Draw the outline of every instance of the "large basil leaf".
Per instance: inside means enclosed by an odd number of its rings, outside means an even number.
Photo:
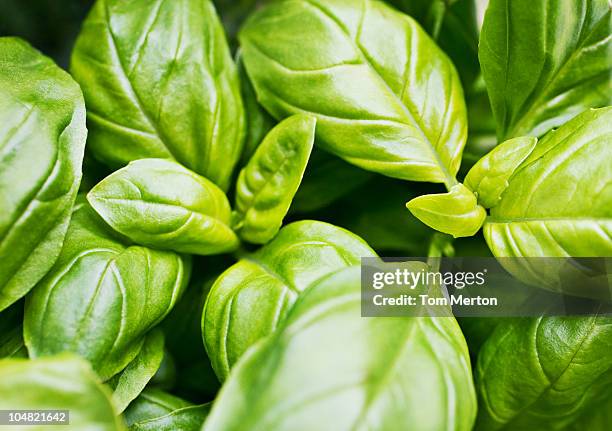
[[[587,108],[610,105],[612,57],[610,53],[612,38],[610,32],[612,24],[611,6],[607,0],[555,0],[534,2],[529,0],[491,0],[486,13],[481,33],[479,56],[497,124],[498,139],[502,140],[523,135],[541,136],[547,131],[564,123]]]
[[[139,244],[162,249],[169,249],[179,252],[207,255],[231,251],[237,247],[238,239],[229,226],[231,214],[230,206],[225,193],[213,183],[173,161],[161,159],[142,159],[133,162],[112,174],[97,185],[88,193],[87,199],[96,212],[114,229]]]
[[[612,348],[612,318],[593,316],[589,317],[550,317],[535,319],[520,319],[502,320],[481,349],[476,372],[476,377],[480,403],[476,430],[528,430],[535,429],[558,430],[563,429],[582,415],[610,396],[610,386],[612,382],[612,357],[609,353]]]
[[[511,175],[497,205],[491,209],[490,216],[484,226],[485,239],[496,256],[524,256],[528,257],[547,256],[572,256],[577,257],[612,256],[612,171],[609,164],[612,159],[612,108],[602,108],[584,112],[557,130],[549,133],[538,143],[530,154]]]
[[[44,276],[58,258],[81,177],[81,166],[87,132],[85,125],[85,106],[80,89],[70,76],[25,42],[15,38],[0,38],[0,312],[23,296]]]
[[[5,410],[69,410],[69,426],[54,426],[49,428],[58,429],[76,429],[86,431],[116,431],[126,429],[113,404],[109,390],[101,384],[87,362],[73,355],[64,354],[49,358],[33,360],[21,359],[8,359],[0,360],[0,409]]]
[[[233,221],[234,228],[243,239],[250,242],[262,244],[267,242],[275,236],[279,229],[302,179],[313,146],[316,121],[315,117],[304,115],[295,115],[282,121],[269,132],[239,175],[236,186],[236,203]]]
[[[113,395],[114,404],[120,412],[123,412],[126,408],[143,390],[148,383],[153,377],[160,367],[164,354],[164,339],[163,332],[158,329],[153,329],[146,337],[142,347],[139,353],[121,373],[114,376],[108,383],[110,387],[114,390]]]
[[[464,88],[469,89],[481,70],[478,63],[478,27],[476,13],[476,0],[387,0],[387,2],[416,19],[449,56],[455,65],[462,81]]]
[[[346,266],[359,264],[361,257],[376,255],[368,245],[360,238],[341,228],[325,223],[313,221],[300,221],[285,226],[273,240],[255,253],[244,258],[224,272],[216,281],[208,296],[202,318],[202,331],[206,348],[217,376],[221,379],[226,378],[230,369],[244,352],[258,340],[272,332],[284,318],[301,292],[314,282],[324,276]]]
[[[288,0],[274,3],[254,13],[243,29],[240,36],[244,61],[261,103],[274,117],[283,118],[296,113],[309,113],[317,117],[317,142],[324,148],[363,168],[402,179],[443,183],[450,187],[456,183],[455,176],[459,166],[466,137],[466,111],[460,82],[452,63],[413,19],[396,11],[382,3],[367,0],[349,1]]]
[[[291,431],[332,430],[360,430],[383,431],[417,429],[421,431],[470,430],[477,411],[467,347],[458,326],[452,317],[392,318],[361,318],[360,268],[353,267],[324,278],[304,292],[279,330],[249,350],[236,366],[222,389],[204,426],[204,431],[259,430]],[[422,271],[424,264],[413,263],[413,271]]]
[[[112,167],[119,167],[133,160],[143,158],[172,158],[224,188],[228,187],[232,171],[240,156],[243,130],[243,110],[236,68],[232,61],[223,30],[212,5],[208,0],[137,1],[98,0],[84,24],[72,56],[71,71],[82,87],[87,104],[90,133],[89,147],[98,158]]]
[[[153,389],[147,389],[131,404],[125,413],[125,418],[130,431],[146,430],[157,431],[174,431],[178,430],[185,431],[195,431],[200,430],[205,419],[210,409],[210,404],[194,405],[177,397],[159,390]]]
[[[81,201],[76,207],[61,255],[55,266],[27,298],[24,325],[24,338],[31,357],[46,356],[65,351],[75,352],[89,360],[102,379],[106,380],[125,368],[141,350],[147,332],[160,322],[173,306],[182,293],[190,271],[189,261],[172,252],[159,251],[124,243],[113,234],[86,202]]]

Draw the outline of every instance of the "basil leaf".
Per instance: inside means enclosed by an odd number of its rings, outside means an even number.
[[[240,237],[249,242],[263,244],[272,239],[279,229],[302,179],[313,146],[316,121],[314,117],[303,115],[295,115],[282,121],[269,132],[239,175],[236,186],[236,203],[233,224]]]
[[[172,431],[179,430],[183,431],[200,430],[210,408],[210,404],[194,405],[177,397],[159,390],[153,389],[146,389],[129,407],[125,413],[126,421],[129,427],[130,431],[145,430],[151,430],[158,431],[165,430]]]
[[[143,159],[132,162],[126,167],[115,172],[98,184],[88,193],[87,198],[92,207],[114,229],[139,244],[162,249],[169,249],[179,252],[207,255],[231,251],[237,247],[238,239],[229,226],[231,214],[230,205],[223,191],[210,181],[172,161],[160,159]]]
[[[610,98],[612,58],[610,54],[612,39],[610,32],[612,21],[611,8],[608,0],[571,0],[536,2],[525,0],[491,0],[484,19],[479,47],[479,57],[496,121],[499,141],[523,135],[540,136],[555,127],[559,126],[586,109],[610,105]]]
[[[285,226],[271,242],[253,254],[246,257],[228,269],[216,280],[207,298],[202,319],[202,331],[206,348],[214,370],[220,379],[226,379],[230,369],[244,352],[258,340],[272,332],[284,318],[300,293],[316,280],[343,267],[359,264],[362,257],[376,256],[369,246],[360,238],[343,229],[325,223],[313,221],[300,221]]]
[[[15,38],[0,38],[0,141],[0,312],[22,297],[48,272],[58,257],[67,228],[81,177],[81,166],[87,133],[85,125],[85,108],[82,94],[78,86],[70,76],[25,42]]]
[[[113,397],[114,403],[119,412],[123,412],[127,407],[143,390],[147,384],[153,377],[160,367],[164,356],[164,337],[162,331],[155,329],[147,335],[139,353],[121,373],[114,376],[108,383],[113,390]]]
[[[456,183],[455,176],[459,166],[467,132],[465,104],[460,82],[452,63],[413,19],[394,10],[380,2],[330,0],[288,0],[271,4],[254,13],[240,33],[244,62],[261,104],[276,118],[284,118],[295,113],[309,113],[317,118],[317,142],[323,148],[362,168],[401,179],[444,183],[449,188]]]
[[[90,134],[87,146],[98,158],[114,168],[120,167],[133,160],[143,158],[171,158],[214,182],[222,188],[227,189],[233,169],[240,156],[243,136],[243,110],[236,68],[232,61],[223,30],[212,4],[206,0],[193,2],[188,0],[162,1],[137,0],[127,3],[120,0],[98,0],[85,22],[72,55],[71,72],[82,88],[87,103]]]
[[[518,319],[502,320],[482,348],[479,356],[476,376],[480,407],[476,430],[563,429],[592,407],[596,406],[610,394],[609,388],[612,383],[612,358],[608,353],[612,347],[612,320],[608,317],[593,316],[589,317],[547,317],[536,319]]]
[[[497,205],[501,199],[501,196],[508,186],[508,180],[519,166],[529,155],[533,150],[537,142],[537,138],[529,137],[521,137],[508,140],[496,147],[490,152],[479,160],[468,173],[465,179],[465,185],[477,195],[479,204],[487,208],[491,208]]]
[[[24,338],[31,357],[46,356],[65,351],[77,353],[91,362],[94,369],[103,380],[107,380],[125,368],[139,353],[147,333],[167,315],[183,291],[190,272],[190,261],[174,253],[154,250],[127,244],[118,239],[88,205],[81,201],[76,207],[61,255],[55,266],[27,298],[24,325]]]
[[[452,187],[448,193],[423,195],[413,199],[406,204],[407,208],[411,211],[413,215],[427,225],[442,232],[450,234],[454,237],[460,237],[473,236],[481,227],[486,217],[486,212],[482,206],[477,205],[477,201],[476,197],[467,187],[462,184],[457,184]]]
[[[486,240],[495,256],[565,256],[584,257],[612,255],[612,173],[610,169],[612,128],[612,108],[603,108],[584,112],[557,130],[548,134],[539,141],[531,153],[512,174],[498,204],[492,209],[483,229]]]
[[[478,35],[479,31],[476,13],[476,0],[388,0],[387,2],[417,20],[439,45],[450,58],[457,69],[463,85],[468,92],[480,72],[480,67],[478,61]]]
[[[54,357],[34,360],[20,359],[0,359],[0,410],[68,410],[70,428],[85,430],[115,431],[124,430],[125,426],[112,402],[110,393],[106,387],[101,384],[85,360],[69,354],[63,354]]]
[[[235,367],[216,401],[204,427],[204,431],[259,430],[293,431],[327,429],[339,431],[360,429],[379,430],[415,429],[415,423],[421,431],[448,429],[470,431],[477,411],[467,347],[458,326],[452,317],[392,318],[361,318],[360,269],[355,266],[338,272],[319,281],[305,291],[278,330],[248,351]],[[422,271],[424,264],[411,262],[414,271]]]

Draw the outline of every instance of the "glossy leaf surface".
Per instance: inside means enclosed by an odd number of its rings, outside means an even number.
[[[295,113],[309,113],[317,118],[317,143],[327,150],[362,168],[401,179],[444,183],[450,188],[454,183],[466,137],[466,111],[460,82],[452,63],[413,19],[380,2],[367,0],[349,1],[288,0],[273,3],[254,13],[241,32],[240,38],[244,62],[261,104],[276,118],[284,118]]]
[[[406,204],[407,208],[411,211],[414,216],[427,225],[441,232],[450,234],[456,237],[472,236],[481,228],[486,216],[486,212],[483,207],[477,205],[477,201],[476,197],[467,187],[462,184],[457,184],[452,187],[448,193],[423,195],[413,199]]]
[[[157,431],[199,431],[210,409],[210,404],[194,405],[177,397],[159,390],[153,389],[147,389],[131,404],[125,414],[126,421],[130,431],[142,431],[146,430]]]
[[[113,404],[109,390],[101,384],[87,362],[73,355],[65,354],[49,358],[33,360],[21,359],[0,359],[0,410],[69,410],[69,425],[52,425],[53,429],[62,430],[77,429],[85,431],[117,431],[126,429]]]
[[[232,171],[240,156],[243,134],[243,110],[236,68],[232,61],[224,32],[211,2],[207,0],[138,1],[98,0],[84,23],[72,55],[71,72],[82,87],[87,104],[90,133],[88,146],[100,160],[115,168],[139,158],[166,158],[173,159],[214,182],[224,189],[228,187]]]
[[[160,251],[127,244],[114,235],[86,202],[81,201],[76,207],[60,258],[51,271],[27,299],[24,326],[24,337],[30,356],[36,358],[66,351],[77,353],[90,361],[102,380],[106,380],[124,369],[137,355],[142,347],[146,334],[166,316],[181,295],[190,272],[189,260],[171,252]]]
[[[476,405],[467,348],[454,318],[361,318],[360,267],[353,267],[324,278],[305,291],[279,330],[255,346],[239,361],[222,390],[204,427],[205,431],[257,430],[296,431],[327,430],[353,430],[392,431],[400,429],[413,429],[416,423],[419,430],[470,430],[476,413]],[[425,264],[415,262],[413,270],[419,271]]]
[[[313,146],[316,121],[314,117],[303,115],[296,115],[283,120],[269,132],[239,175],[236,187],[236,203],[233,224],[240,237],[249,242],[263,244],[272,239],[279,229],[302,179]]]
[[[612,36],[610,30],[612,25],[611,4],[606,0],[553,0],[533,2],[529,0],[491,0],[487,9],[481,33],[479,56],[497,124],[497,132],[499,141],[525,135],[540,136],[552,129],[561,125],[586,109],[609,105],[612,88],[612,57],[609,52],[612,47]]]
[[[562,430],[590,409],[595,408],[610,395],[609,388],[612,381],[612,358],[608,353],[612,347],[612,322],[610,318],[595,315],[591,317],[550,317],[535,319],[503,319],[481,349],[476,374],[480,403],[479,415],[476,430],[498,430],[539,429]]]
[[[220,379],[227,377],[230,369],[247,349],[257,341],[272,332],[282,321],[301,292],[318,279],[341,268],[360,263],[360,258],[376,255],[362,239],[345,230],[326,223],[311,221],[301,221],[285,226],[272,241],[256,252],[242,259],[223,273],[216,281],[208,296],[202,319],[202,329],[205,345],[215,371]]]
[[[491,208],[497,205],[501,199],[501,196],[508,186],[508,181],[514,172],[529,155],[533,150],[537,142],[537,138],[529,137],[521,137],[508,140],[500,144],[476,163],[468,173],[465,179],[465,185],[476,194],[479,203],[486,208]]]
[[[87,195],[88,201],[101,217],[117,231],[139,244],[162,249],[169,249],[179,252],[201,254],[216,254],[234,249],[238,244],[238,239],[229,226],[231,212],[229,203],[223,191],[210,181],[185,168],[176,162],[160,159],[143,159],[132,162],[126,167],[115,172],[95,186]]]
[[[488,244],[496,256],[572,256],[577,257],[612,256],[612,171],[609,164],[612,159],[612,107],[587,111],[540,140],[533,151],[513,173],[499,203],[492,210],[483,229]]]
[[[121,373],[113,377],[108,383],[114,391],[113,396],[114,404],[120,412],[123,412],[130,403],[138,396],[153,377],[160,367],[164,354],[164,338],[163,333],[159,330],[155,329],[147,335],[139,353]]]
[[[25,42],[15,38],[0,38],[0,312],[25,295],[49,270],[59,255],[68,224],[81,177],[81,166],[87,133],[85,125],[85,108],[82,94],[78,86],[69,75]]]

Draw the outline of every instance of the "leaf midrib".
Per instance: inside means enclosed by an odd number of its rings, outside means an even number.
[[[542,89],[537,97],[534,98],[527,109],[520,109],[524,112],[519,119],[514,125],[505,135],[504,140],[526,133],[521,131],[525,127],[523,123],[529,123],[529,116],[534,114],[534,112],[539,108],[539,104],[547,96],[549,91],[553,86],[566,68],[572,63],[576,56],[580,53],[591,36],[599,27],[604,20],[609,17],[610,11],[608,11],[595,23],[593,25],[589,33],[585,34],[573,51],[552,75]],[[584,21],[581,25],[584,26]],[[580,34],[583,29],[581,28]]]
[[[355,51],[359,54],[364,65],[372,70],[373,74],[379,78],[390,94],[392,94],[408,117],[414,124],[416,129],[421,134],[423,141],[427,143],[430,149],[434,159],[445,178],[444,182],[448,190],[454,185],[457,184],[457,180],[449,171],[447,167],[442,161],[436,148],[424,132],[421,123],[417,120],[418,112],[416,117],[390,87],[371,62],[359,43],[351,37],[347,28],[334,16],[317,4],[312,2],[312,0],[303,0],[308,4],[336,24],[354,47]],[[361,15],[356,38],[360,36],[362,26],[369,0],[363,0],[363,8]],[[415,37],[413,33],[412,37]]]

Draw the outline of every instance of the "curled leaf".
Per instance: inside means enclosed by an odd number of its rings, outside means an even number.
[[[466,187],[462,184],[457,184],[447,193],[423,195],[413,199],[406,204],[407,208],[411,211],[414,216],[427,225],[441,232],[450,234],[454,237],[464,237],[474,235],[480,228],[483,224],[486,217],[486,212],[484,208],[477,204],[476,196]]]

